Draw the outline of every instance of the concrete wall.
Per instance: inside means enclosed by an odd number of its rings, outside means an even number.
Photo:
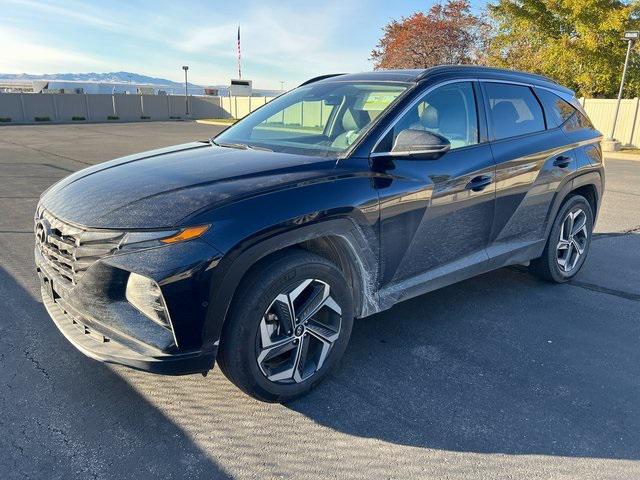
[[[118,117],[118,121],[165,120],[172,118],[186,119],[185,95],[159,96],[155,95],[95,94],[36,94],[0,93],[0,119],[11,119],[10,122],[0,122],[0,125],[27,123],[35,123],[35,117],[48,118],[51,123],[68,122],[98,122],[117,121],[108,117]],[[227,99],[227,109],[222,106],[223,100],[219,97],[189,96],[189,118],[229,118],[233,116],[229,108]],[[260,98],[254,99],[240,98],[232,103],[238,106],[237,112],[243,116],[264,103],[264,99]]]
[[[241,119],[242,118],[271,100],[276,97],[220,97],[220,105],[224,111],[228,112],[228,117]]]
[[[231,114],[221,107],[221,101],[220,97],[194,96],[189,97],[190,107],[190,114],[196,118],[230,118]]]
[[[142,114],[142,109],[139,95],[126,95],[120,94],[118,95],[113,95],[113,99],[115,102],[116,114],[119,118],[119,120],[126,121],[140,121]]]
[[[114,108],[114,99],[115,95],[103,94],[92,94],[86,96],[88,108],[88,114],[87,121],[107,121],[109,116],[116,116]],[[41,94],[44,96],[56,95],[57,94]],[[63,94],[57,95],[62,97],[66,95]],[[64,101],[64,97],[59,100]]]
[[[21,122],[25,120],[23,112],[23,107],[21,103],[21,95],[17,94],[4,94],[0,93],[0,118],[5,119],[11,119],[11,122]]]
[[[166,120],[169,118],[168,111],[168,101],[166,96],[148,95],[141,95],[141,105],[143,116],[147,117],[151,120]]]
[[[39,96],[31,95],[24,95],[22,100],[24,107],[25,117],[28,119],[35,120],[35,118],[48,118],[52,120],[57,117],[55,101],[53,98],[45,98],[48,96],[43,96],[43,98],[39,98]]]
[[[57,113],[56,118],[61,121],[68,122],[73,121],[73,118],[79,119],[88,117],[87,106],[87,101],[84,95],[68,95],[69,98],[64,99],[64,101],[60,101],[58,97],[54,95],[50,95],[56,103],[56,107]]]

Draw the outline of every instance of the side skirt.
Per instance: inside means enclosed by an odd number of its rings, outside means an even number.
[[[387,285],[379,291],[379,303],[380,311],[386,310],[401,302],[488,272],[507,266],[522,264],[540,256],[544,248],[545,240],[538,240],[528,242],[508,243],[497,245],[493,245],[485,251],[478,252],[459,260],[416,276]]]

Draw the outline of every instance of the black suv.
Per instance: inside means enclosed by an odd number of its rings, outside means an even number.
[[[546,78],[530,74],[477,67],[444,66],[421,70],[387,71],[318,77],[265,105],[214,138],[125,157],[78,171],[44,192],[35,215],[35,256],[45,305],[58,328],[70,342],[90,357],[157,373],[172,374],[206,373],[217,362],[230,380],[250,395],[265,401],[285,401],[308,391],[326,375],[346,350],[354,318],[367,316],[429,291],[506,265],[527,264],[536,275],[556,283],[572,279],[584,264],[603,191],[604,171],[598,133],[571,91]]]

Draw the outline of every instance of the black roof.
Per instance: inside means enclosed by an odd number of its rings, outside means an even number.
[[[512,70],[470,65],[443,65],[422,69],[388,70],[380,70],[350,74],[341,74],[325,75],[309,80],[302,85],[319,81],[329,81],[339,79],[343,81],[366,81],[413,82],[427,81],[433,79],[443,80],[448,77],[457,78],[463,77],[518,81],[551,88],[573,94],[574,92],[567,88],[560,85],[548,77],[536,74]]]

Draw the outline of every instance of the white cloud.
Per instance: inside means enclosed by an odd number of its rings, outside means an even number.
[[[164,6],[149,10],[134,3],[119,7],[111,3],[91,4],[75,0],[37,2],[33,0],[0,0],[14,7],[12,14],[0,20],[0,71],[8,72],[48,73],[95,70],[99,71],[124,70],[181,81],[180,65],[190,64],[189,79],[200,84],[226,84],[236,71],[236,38],[238,23],[227,15],[195,15],[186,29],[175,28],[186,12],[176,10],[176,5]],[[255,88],[279,88],[281,79],[290,87],[312,76],[326,73],[355,71],[369,69],[368,53],[343,41],[353,24],[353,19],[362,18],[361,1],[328,0],[320,4],[291,7],[275,2],[267,6],[256,1],[252,8],[244,7],[237,11],[241,21],[243,69],[244,76],[253,79]],[[74,25],[83,30],[83,35],[91,35],[87,42],[78,41],[80,35]],[[110,49],[99,48],[101,38],[109,38]]]
[[[324,3],[315,10],[310,10],[303,13],[295,12],[276,6],[265,7],[259,6],[252,9],[243,20],[241,25],[242,45],[242,54],[245,65],[257,64],[282,69],[287,73],[300,71],[305,72],[322,73],[338,71],[350,71],[368,68],[366,56],[361,50],[350,49],[348,44],[336,45],[334,39],[339,36],[344,39],[344,33],[349,27],[349,20],[356,11],[353,2],[348,6],[336,3],[329,5]],[[235,40],[238,23],[227,22],[213,27],[194,27],[182,37],[171,41],[171,45],[176,49],[191,53],[211,52],[215,56],[232,58],[236,56]]]
[[[27,35],[21,30],[0,26],[0,72],[7,73],[58,73],[62,64],[69,71],[81,71],[107,69],[111,67],[108,63],[89,55],[62,47],[55,47],[49,46]]]
[[[86,10],[83,5],[71,4],[67,3],[64,7],[42,1],[26,0],[5,0],[5,2],[13,4],[16,6],[26,8],[38,13],[45,13],[53,15],[55,21],[66,19],[72,21],[114,30],[121,29],[123,26],[104,16],[97,13],[91,12]]]

